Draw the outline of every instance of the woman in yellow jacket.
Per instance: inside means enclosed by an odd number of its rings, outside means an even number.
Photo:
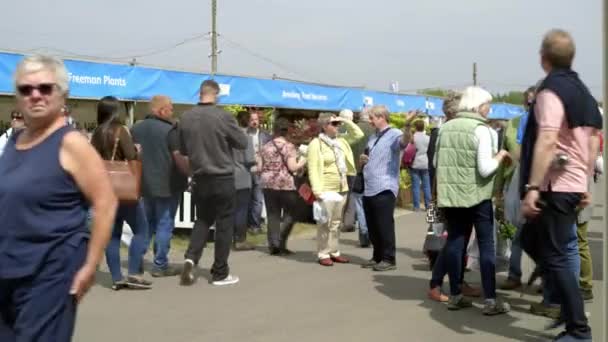
[[[348,259],[340,255],[338,243],[339,237],[339,231],[348,189],[347,176],[354,176],[356,171],[353,154],[350,145],[363,138],[364,134],[358,126],[351,121],[338,117],[331,113],[321,113],[317,120],[322,130],[318,137],[312,140],[308,147],[308,174],[312,189],[322,213],[322,218],[317,220],[318,228],[317,236],[319,265],[328,266],[333,266],[333,263],[349,263]],[[345,133],[339,134],[339,127],[344,124]]]

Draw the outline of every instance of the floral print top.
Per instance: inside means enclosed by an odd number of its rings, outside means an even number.
[[[262,159],[261,180],[262,187],[266,189],[290,191],[296,191],[293,175],[288,170],[286,165],[289,158],[295,158],[297,154],[296,148],[292,143],[288,142],[283,138],[275,138],[263,146],[260,150],[260,158]]]

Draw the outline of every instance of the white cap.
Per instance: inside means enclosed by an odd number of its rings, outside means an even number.
[[[339,114],[340,117],[349,120],[353,121],[354,114],[352,110],[348,109],[343,109]]]

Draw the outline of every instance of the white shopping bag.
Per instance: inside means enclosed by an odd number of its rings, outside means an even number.
[[[127,246],[130,246],[131,241],[133,237],[133,233],[129,225],[125,223],[123,225],[123,232],[121,237],[121,241]]]
[[[317,223],[318,224],[323,224],[327,223],[328,219],[327,211],[326,211],[324,206],[318,201],[314,201],[312,206],[313,212],[313,218]]]
[[[473,230],[467,249],[467,263],[466,268],[473,271],[479,271],[480,267],[479,260],[479,250],[477,240]]]
[[[319,201],[315,201],[313,204],[313,218],[318,224],[322,224],[327,223],[329,216],[326,210],[326,206]],[[343,196],[336,192],[325,192],[320,195],[320,200],[325,203],[330,202],[340,202],[344,200]]]

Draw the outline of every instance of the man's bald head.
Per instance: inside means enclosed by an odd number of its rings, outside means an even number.
[[[547,72],[554,68],[571,68],[575,55],[576,50],[574,41],[571,35],[563,30],[555,29],[548,32],[544,37],[541,48],[541,55],[543,67]]]
[[[173,107],[171,99],[167,96],[163,95],[155,95],[150,102],[150,110],[153,114],[162,118],[169,119],[173,116]]]

